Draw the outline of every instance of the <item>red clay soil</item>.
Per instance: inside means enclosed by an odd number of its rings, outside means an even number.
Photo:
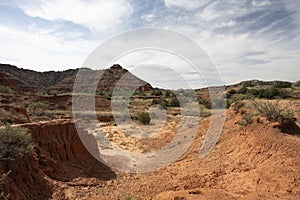
[[[204,158],[199,158],[199,150],[201,146],[203,136],[205,135],[211,118],[205,118],[200,124],[197,136],[189,150],[171,165],[153,172],[136,174],[123,173],[111,170],[96,161],[81,144],[75,129],[74,124],[70,121],[58,121],[23,125],[31,130],[32,135],[37,144],[37,158],[33,166],[29,165],[15,175],[10,177],[16,181],[11,183],[11,187],[19,189],[14,197],[18,197],[19,193],[24,195],[14,199],[32,199],[35,194],[37,199],[120,199],[131,196],[135,199],[166,199],[170,200],[199,199],[300,199],[300,135],[299,128],[294,128],[294,135],[283,133],[279,128],[263,119],[258,119],[248,126],[240,126],[237,122],[241,119],[241,115],[229,110],[223,132],[219,141],[211,153]],[[27,183],[27,178],[22,179],[22,177],[33,177],[33,173],[36,178],[32,178],[33,181]],[[45,193],[44,198],[40,193]],[[32,168],[36,170],[26,170]]]
[[[4,187],[5,194],[10,194],[10,199],[18,200],[29,199],[35,199],[39,200],[44,199],[67,199],[62,191],[64,187],[64,183],[74,180],[78,180],[84,178],[89,178],[88,183],[92,183],[93,179],[102,182],[115,178],[115,173],[95,159],[84,146],[76,130],[74,122],[70,120],[54,120],[54,121],[35,123],[30,123],[16,126],[28,128],[36,145],[34,154],[28,156],[23,159],[1,165],[0,170],[1,174],[11,171],[6,180],[6,187]],[[87,134],[85,137],[89,140],[93,139]],[[66,184],[72,186],[72,183]],[[84,184],[78,184],[83,186]]]
[[[223,132],[219,141],[214,149],[209,155],[202,159],[198,156],[203,137],[206,133],[209,123],[209,118],[204,119],[200,125],[197,138],[189,150],[176,162],[171,165],[159,170],[153,172],[140,174],[134,174],[118,173],[116,178],[107,182],[99,187],[99,185],[91,186],[88,189],[79,185],[74,187],[70,187],[65,190],[66,196],[72,199],[96,199],[100,196],[105,196],[117,199],[121,198],[123,194],[131,194],[134,199],[166,199],[170,200],[193,199],[300,199],[300,159],[299,155],[300,147],[300,142],[299,131],[292,135],[283,133],[272,124],[263,119],[259,119],[252,124],[245,127],[238,125],[238,122],[241,118],[240,114],[236,114],[230,110],[227,114],[227,120]]]

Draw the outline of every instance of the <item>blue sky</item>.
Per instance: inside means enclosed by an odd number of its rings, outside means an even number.
[[[92,51],[104,41],[113,36],[136,28],[151,27],[158,27],[173,30],[188,36],[197,42],[207,54],[215,65],[226,84],[233,83],[247,79],[257,79],[272,80],[277,79],[294,81],[299,79],[300,47],[300,0],[230,0],[226,1],[220,0],[87,0],[52,0],[47,1],[37,0],[33,1],[27,0],[0,0],[0,7],[0,63],[9,63],[21,67],[39,71],[58,70],[81,67],[85,60]],[[125,67],[132,69],[136,66],[147,65],[151,64],[169,66],[176,65],[179,73],[186,71],[186,66],[170,56],[147,51],[133,54],[119,61]],[[195,82],[194,87],[198,87],[196,77],[189,76],[190,81]],[[147,77],[141,73],[142,78],[151,80],[150,71]]]

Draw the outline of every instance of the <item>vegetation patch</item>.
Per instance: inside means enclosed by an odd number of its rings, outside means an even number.
[[[139,112],[137,115],[137,119],[141,124],[145,125],[149,125],[151,120],[150,116],[148,112]]]
[[[46,110],[49,109],[49,104],[48,104],[44,102],[35,102],[31,103],[28,107],[29,113],[32,115],[38,116],[42,116],[45,115]]]
[[[6,86],[2,86],[1,84],[0,89],[0,93],[5,93],[9,94],[13,93],[13,91],[10,87]]]
[[[274,122],[278,122],[282,124],[288,122],[293,122],[294,120],[294,114],[292,110],[288,108],[291,106],[289,105],[281,105],[279,101],[274,102],[268,101],[257,101],[253,100],[252,102],[255,108],[262,116],[267,118],[269,121]]]
[[[0,128],[0,164],[6,162],[13,161],[28,154],[33,152],[33,144],[31,136],[26,129],[18,127],[5,126]]]

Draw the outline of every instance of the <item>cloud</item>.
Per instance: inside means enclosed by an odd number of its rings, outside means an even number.
[[[152,14],[145,14],[147,15],[143,15],[142,14],[141,19],[147,21],[148,22],[152,22],[154,19],[156,17]]]
[[[80,66],[91,51],[107,39],[114,35],[133,28],[154,27],[159,27],[176,31],[186,35],[199,44],[209,56],[218,69],[225,83],[232,83],[251,78],[296,80],[299,73],[300,29],[300,1],[290,0],[283,1],[257,0],[229,0],[225,2],[221,0],[155,0],[151,1],[145,0],[101,0],[31,1],[18,1],[16,8],[10,1],[6,0],[0,2],[0,10],[2,5],[0,27],[0,40],[1,44],[0,55],[0,62],[16,64],[22,67],[27,66],[40,71],[61,69],[57,66],[67,68]],[[199,78],[193,76],[193,71],[189,69],[187,64],[168,55],[145,52],[138,54],[130,55],[122,60],[124,67],[132,68],[141,65],[157,64],[168,66],[174,65],[176,70],[185,78],[189,79],[196,88]],[[120,45],[128,45],[127,41],[120,41]],[[179,47],[183,44],[175,43],[171,45]]]
[[[67,41],[57,35],[53,35],[51,31],[40,30],[33,27],[29,30],[21,30],[14,28],[4,27],[0,26],[0,41],[1,45],[0,52],[0,63],[14,64],[20,67],[27,68],[39,71],[58,70],[62,70],[80,67],[89,53],[95,46],[92,41],[87,41],[79,37],[75,40]],[[69,32],[70,37],[76,38],[76,35],[72,36]]]
[[[181,7],[188,10],[194,10],[198,9],[198,8],[203,6],[210,2],[210,0],[197,0],[199,1],[195,0],[164,0],[165,4],[167,7],[171,7],[175,6],[177,7]]]
[[[268,0],[263,1],[259,0],[252,0],[252,5],[257,7],[268,6],[272,4],[272,2]]]
[[[55,21],[63,20],[68,21],[88,27],[91,31],[98,31],[102,32],[111,29],[116,28],[116,26],[120,26],[133,12],[131,5],[127,1],[123,0],[89,0],[88,2],[80,0],[62,0],[44,1],[39,0],[34,3],[30,1],[26,1],[17,4],[24,12],[27,15],[31,17],[37,17],[48,20]]]

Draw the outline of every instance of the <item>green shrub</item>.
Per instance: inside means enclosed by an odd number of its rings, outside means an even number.
[[[241,108],[245,106],[245,103],[242,101],[238,101],[236,102],[235,102],[233,106],[233,109],[237,114],[238,112]]]
[[[237,93],[237,91],[233,89],[232,89],[228,91],[227,94],[227,98],[228,98]]]
[[[6,86],[0,86],[0,93],[7,93],[8,94],[13,93],[13,91],[10,87]]]
[[[246,94],[248,90],[248,88],[244,86],[238,90],[238,93],[241,94]]]
[[[279,101],[274,102],[266,101],[261,102],[253,101],[252,101],[254,106],[259,113],[264,117],[265,117],[270,121],[274,122],[278,122],[282,123],[285,121],[294,121],[294,115],[293,111],[288,108],[289,106],[290,105],[285,105],[281,106],[279,102]]]
[[[154,96],[162,96],[163,93],[161,92],[163,91],[158,88],[156,88],[152,91],[151,95]]]
[[[142,96],[143,97],[147,95],[142,91],[138,89],[137,90],[136,89],[132,95],[134,96],[138,96],[141,97]]]
[[[51,90],[47,91],[47,94],[53,96],[57,96],[59,93],[59,91],[55,90]]]
[[[254,87],[254,85],[252,81],[245,81],[243,85],[245,87]]]
[[[113,90],[109,89],[104,90],[106,91],[102,91],[102,96],[107,99],[110,100],[111,100],[112,96]]]
[[[166,106],[175,107],[180,107],[180,103],[176,97],[174,98],[172,98],[169,102],[168,100],[168,105]]]
[[[255,97],[260,98],[272,99],[277,98],[286,98],[290,96],[289,92],[283,89],[277,88],[275,86],[271,87],[262,89],[249,89],[247,93],[251,94]]]
[[[32,152],[33,150],[33,145],[32,141],[31,136],[26,129],[17,127],[5,126],[7,127],[1,127],[0,130],[0,163],[10,161],[16,160],[16,159]]]
[[[167,97],[169,97],[171,95],[171,91],[170,90],[166,90],[165,95]]]
[[[275,87],[278,88],[288,88],[292,87],[292,83],[291,82],[283,81],[279,81],[275,83]]]
[[[28,107],[29,113],[32,115],[41,116],[45,115],[46,110],[50,107],[49,106],[47,103],[43,102],[35,102],[31,103]]]
[[[252,123],[253,121],[253,115],[249,113],[250,114],[245,113],[247,114],[243,114],[242,119],[237,123],[242,126],[246,126]]]
[[[150,124],[150,119],[151,121],[150,116],[148,112],[139,112],[137,115],[137,120],[142,124],[146,125]]]
[[[127,193],[124,193],[120,195],[120,200],[132,200],[133,198],[131,194]]]

